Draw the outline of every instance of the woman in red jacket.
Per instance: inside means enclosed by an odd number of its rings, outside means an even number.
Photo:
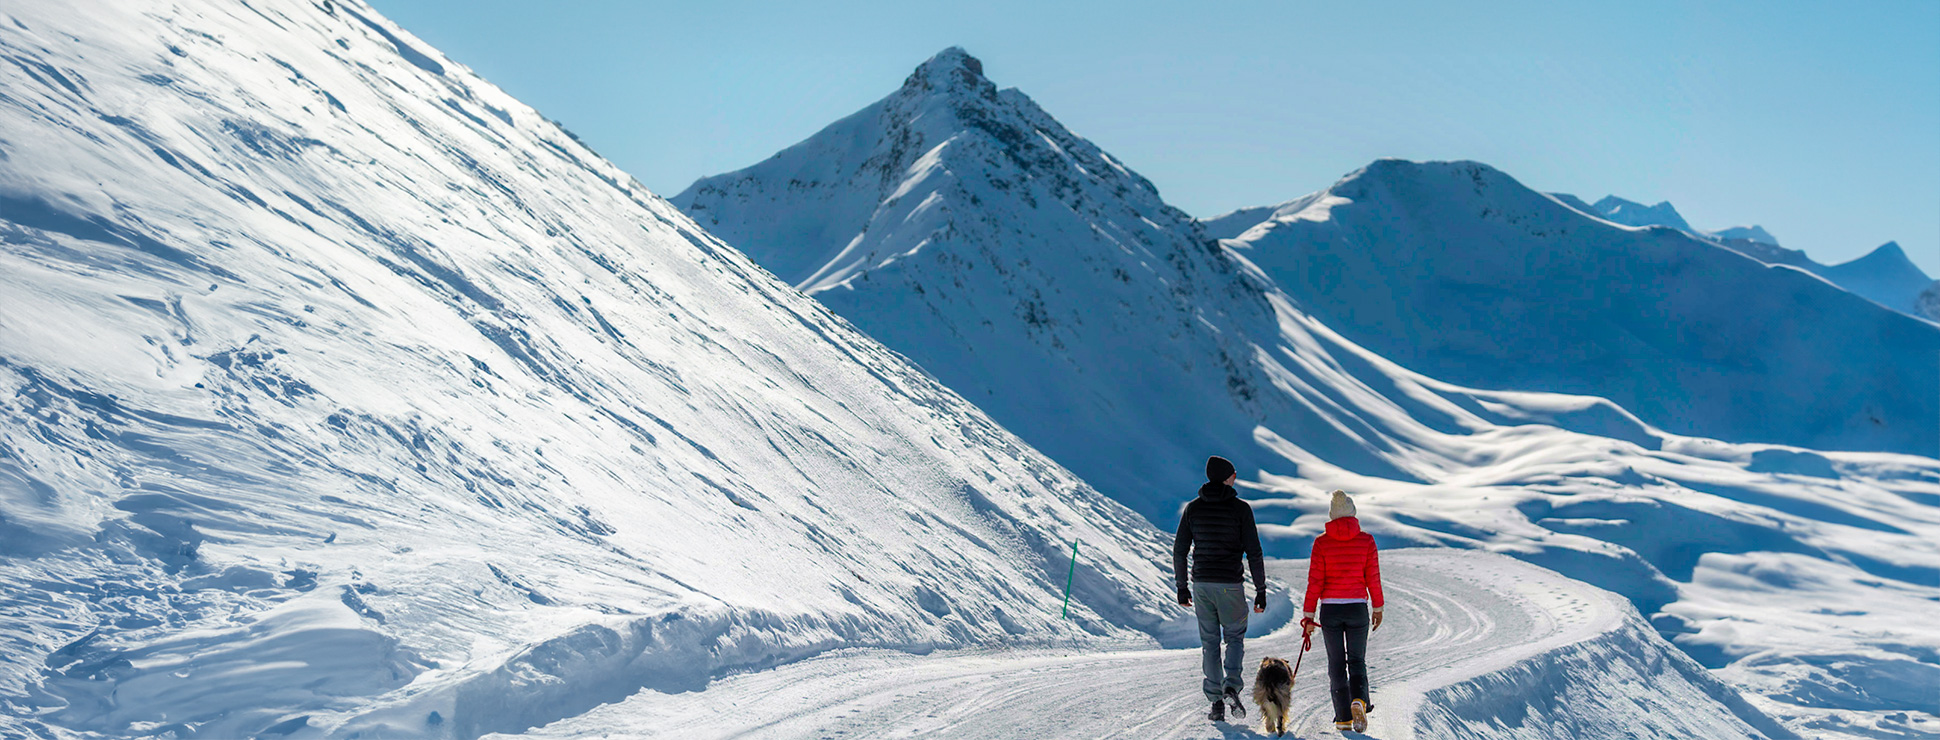
[[[1342,490],[1333,492],[1325,533],[1317,537],[1313,546],[1303,610],[1303,628],[1308,636],[1317,627],[1322,630],[1329,661],[1328,667],[1337,729],[1366,731],[1366,713],[1371,710],[1365,661],[1366,641],[1371,630],[1381,624],[1384,604],[1379,572],[1377,549],[1372,537],[1360,529],[1353,502]]]

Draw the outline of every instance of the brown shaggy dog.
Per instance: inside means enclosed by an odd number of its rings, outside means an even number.
[[[1292,667],[1283,658],[1267,657],[1262,660],[1256,675],[1252,695],[1259,708],[1263,723],[1263,731],[1278,736],[1285,734],[1293,679]]]

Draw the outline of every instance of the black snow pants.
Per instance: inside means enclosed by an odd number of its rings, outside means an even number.
[[[1366,603],[1320,604],[1317,616],[1328,657],[1328,669],[1336,722],[1351,721],[1350,704],[1356,698],[1370,705],[1365,656],[1371,620],[1369,607]]]

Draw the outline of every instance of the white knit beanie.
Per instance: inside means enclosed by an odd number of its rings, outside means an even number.
[[[1355,504],[1343,490],[1334,490],[1331,494],[1331,500],[1329,510],[1329,520],[1345,517],[1353,517],[1357,516]]]

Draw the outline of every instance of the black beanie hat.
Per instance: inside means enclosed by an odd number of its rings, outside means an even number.
[[[1206,472],[1209,482],[1223,483],[1236,472],[1232,463],[1219,456],[1210,456],[1206,464]]]

